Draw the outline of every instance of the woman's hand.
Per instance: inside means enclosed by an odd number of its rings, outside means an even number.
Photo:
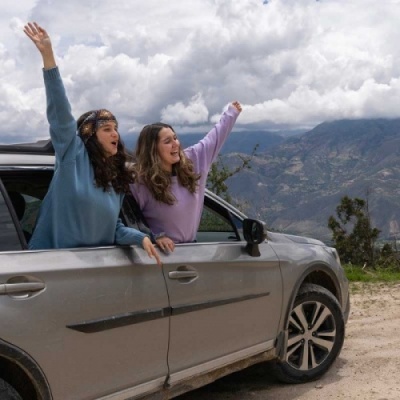
[[[162,267],[162,263],[159,255],[156,249],[150,239],[146,236],[143,240],[142,242],[142,246],[147,253],[150,258],[155,258],[158,265]]]
[[[56,65],[53,53],[52,46],[50,38],[45,29],[41,27],[35,22],[25,25],[24,30],[25,34],[29,37],[38,49],[42,55],[43,59],[44,67],[46,69],[50,69],[56,67]]]
[[[232,105],[236,108],[239,113],[243,110],[242,109],[241,105],[238,101],[234,101],[233,103],[232,101]]]
[[[175,243],[169,238],[167,236],[163,236],[155,240],[158,246],[163,252],[168,253],[173,252],[175,247]]]
[[[24,27],[25,34],[29,37],[36,46],[41,53],[52,49],[50,38],[46,31],[35,22],[26,24]]]

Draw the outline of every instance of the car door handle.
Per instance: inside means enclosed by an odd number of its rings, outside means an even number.
[[[44,289],[46,285],[42,282],[24,282],[22,283],[12,283],[0,284],[0,295],[11,294],[23,293],[32,292],[36,292]]]
[[[170,279],[184,279],[196,278],[198,277],[198,273],[195,271],[170,271],[168,275]]]

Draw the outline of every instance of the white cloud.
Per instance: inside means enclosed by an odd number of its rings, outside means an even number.
[[[25,134],[34,138],[46,135],[45,106],[40,57],[37,51],[20,29],[28,19],[41,23],[50,33],[74,113],[76,117],[89,109],[103,107],[110,109],[118,116],[122,130],[137,132],[144,124],[162,119],[180,127],[180,131],[192,131],[201,124],[207,125],[207,116],[212,115],[211,121],[218,119],[223,106],[236,99],[244,104],[243,112],[237,123],[238,128],[311,127],[327,119],[374,117],[400,117],[398,105],[400,70],[400,50],[397,44],[400,2],[393,0],[347,0],[271,0],[265,5],[262,0],[192,0],[186,3],[179,0],[134,2],[127,0],[89,2],[53,0],[50,6],[47,0],[22,0],[8,5],[0,17],[0,89],[2,93],[0,122],[10,135]]]
[[[161,111],[161,121],[171,124],[186,125],[200,124],[208,121],[208,111],[201,94],[198,94],[192,97],[188,105],[186,107],[182,102],[178,102],[172,105],[169,105]]]

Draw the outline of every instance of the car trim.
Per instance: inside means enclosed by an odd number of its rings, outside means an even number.
[[[95,333],[103,331],[153,320],[187,313],[221,306],[239,302],[242,302],[262,297],[270,296],[270,292],[256,294],[218,300],[200,303],[172,307],[167,307],[159,309],[146,310],[121,314],[82,322],[65,326],[70,329],[85,333]]]
[[[150,395],[155,392],[159,392],[162,388],[165,381],[165,376],[142,384],[140,384],[132,388],[125,389],[116,393],[110,394],[97,399],[98,400],[119,400],[134,399],[138,398],[139,395],[142,400],[142,395],[145,394]],[[148,396],[144,398],[148,399]]]
[[[270,295],[270,291],[257,294],[237,297],[224,299],[212,301],[193,304],[186,305],[176,306],[172,308],[172,315],[180,315],[186,313],[203,310],[205,309],[217,307],[238,302],[241,302],[258,298],[262,297],[266,297]]]
[[[221,367],[221,365],[228,365],[243,359],[246,359],[250,357],[258,354],[263,353],[269,349],[273,348],[274,344],[274,340],[269,340],[250,347],[221,357],[187,369],[177,372],[171,374],[167,383],[172,386],[177,384],[182,381],[200,375],[198,374],[203,374],[207,371],[215,370]]]
[[[66,326],[67,328],[85,333],[94,333],[125,326],[149,321],[166,317],[171,315],[171,310],[170,306],[165,308],[157,309],[126,313],[98,319],[86,321],[80,323],[68,325]]]

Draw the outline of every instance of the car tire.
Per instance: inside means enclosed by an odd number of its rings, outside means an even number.
[[[3,400],[22,400],[22,398],[14,388],[8,383],[2,379],[0,377],[0,399]]]
[[[345,333],[345,326],[344,317],[339,302],[331,292],[320,286],[313,284],[304,284],[299,291],[289,315],[289,320],[287,324],[288,334],[284,345],[286,349],[284,360],[274,362],[273,371],[278,379],[286,383],[302,383],[318,379],[328,370],[339,354],[343,344]]]

